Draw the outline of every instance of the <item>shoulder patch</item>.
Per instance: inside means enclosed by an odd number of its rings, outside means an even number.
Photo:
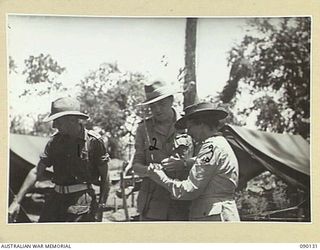
[[[88,134],[98,139],[102,138],[100,137],[102,136],[98,133],[92,130],[88,130]]]
[[[203,163],[205,164],[210,162],[214,155],[214,145],[212,143],[206,142],[202,147],[198,155],[199,160]]]

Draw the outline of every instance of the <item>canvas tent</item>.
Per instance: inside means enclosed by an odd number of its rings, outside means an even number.
[[[303,189],[308,191],[310,183],[310,148],[308,142],[299,135],[295,135],[271,133],[234,126],[226,125],[221,130],[224,135],[233,148],[238,158],[240,171],[240,186],[245,185],[247,181],[258,175],[263,171],[268,170],[284,180],[289,184]]]
[[[43,152],[45,146],[49,138],[28,135],[14,134],[10,134],[10,142],[9,140],[10,148],[10,170],[9,175],[10,187],[15,194],[19,189],[24,179],[28,173],[38,162],[40,153]]]
[[[43,137],[26,135],[14,134],[10,134],[9,144],[10,144],[10,161],[9,178],[9,203],[11,203],[14,194],[18,192],[26,176],[30,170],[36,165],[39,160],[39,155],[43,150],[48,140],[48,138]],[[37,221],[38,214],[42,207],[43,203],[39,202],[36,203],[31,200],[33,199],[25,199],[23,202],[23,208],[28,207],[28,212],[23,209],[21,210],[18,218],[17,219],[18,222],[28,222]],[[45,173],[44,179],[50,179],[52,174],[52,170],[50,167]],[[39,196],[44,193],[48,192],[48,188],[41,188],[36,189],[39,190]],[[44,182],[40,184],[47,184]]]

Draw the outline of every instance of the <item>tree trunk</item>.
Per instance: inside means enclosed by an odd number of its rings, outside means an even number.
[[[197,22],[197,18],[187,18],[186,22],[185,43],[185,65],[184,88],[184,109],[188,106],[193,104],[198,101],[196,85],[196,48],[196,44]]]

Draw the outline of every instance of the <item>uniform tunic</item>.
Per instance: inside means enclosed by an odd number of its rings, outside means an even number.
[[[38,166],[48,167],[53,166],[53,183],[64,186],[79,184],[88,184],[88,189],[83,191],[65,194],[53,192],[46,201],[42,212],[40,216],[39,222],[56,222],[79,221],[94,221],[94,215],[97,205],[94,190],[90,188],[90,184],[96,181],[99,175],[98,166],[104,165],[107,167],[106,149],[102,140],[99,135],[91,131],[83,129],[81,137],[75,138],[57,133],[50,139],[45,148],[44,152],[40,156],[40,160]]]
[[[170,128],[168,134],[163,134],[159,128],[159,126],[152,117],[143,122],[140,123],[137,129],[135,147],[135,152],[133,164],[138,163],[146,166],[152,163],[159,163],[164,159],[174,155],[177,153],[184,157],[192,157],[193,151],[192,138],[185,134],[180,134],[175,130],[174,125],[175,120],[173,120]],[[138,210],[141,216],[142,220],[188,220],[189,206],[190,202],[186,201],[178,201],[170,197],[170,194],[167,190],[146,177],[144,177],[138,197]],[[183,170],[181,171],[166,172],[171,178],[184,179],[188,176],[188,170]]]
[[[238,183],[239,172],[237,159],[231,147],[223,136],[215,136],[209,138],[204,141],[197,156],[194,164],[190,171],[187,180],[181,181],[170,178],[161,170],[155,170],[149,174],[150,178],[157,182],[168,190],[174,198],[182,200],[192,200],[190,211],[190,220],[207,220],[230,221],[240,221],[234,198],[234,194]]]

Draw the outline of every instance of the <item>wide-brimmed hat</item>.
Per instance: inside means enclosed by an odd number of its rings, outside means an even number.
[[[79,116],[79,119],[87,119],[90,117],[89,116],[81,112],[80,111],[80,102],[75,99],[68,97],[64,97],[56,100],[52,102],[51,107],[51,112],[48,117],[47,117],[42,121],[47,122],[54,120],[63,116],[72,115]]]
[[[138,105],[147,105],[153,103],[154,103],[167,97],[176,94],[178,91],[172,86],[170,86],[163,81],[161,80],[156,80],[151,83],[152,84],[146,85],[144,86],[145,90],[146,100]]]
[[[202,102],[200,103],[194,104],[189,106],[184,109],[184,115],[175,123],[175,127],[178,129],[185,129],[186,127],[186,121],[191,118],[196,114],[198,114],[202,113],[207,116],[214,116],[217,120],[221,120],[227,117],[229,115],[228,114],[225,110],[221,108],[217,108],[215,104],[207,102]]]

